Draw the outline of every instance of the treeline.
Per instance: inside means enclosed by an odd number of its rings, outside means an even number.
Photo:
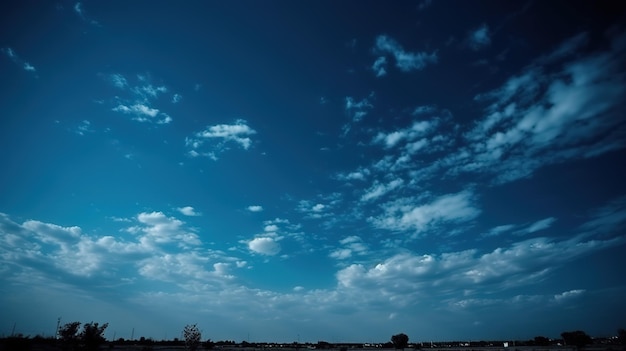
[[[213,341],[209,339],[202,341],[201,332],[195,324],[185,326],[182,331],[182,339],[176,338],[169,340],[161,340],[157,341],[150,338],[141,337],[137,339],[127,340],[123,338],[107,341],[104,337],[104,333],[109,324],[71,322],[59,327],[56,333],[56,337],[26,336],[19,334],[0,339],[0,351],[58,350],[63,351],[96,351],[105,348],[114,349],[118,347],[130,348],[137,350],[147,351],[163,347],[178,347],[193,351],[204,349],[232,349],[236,348],[255,349],[337,349],[343,351],[366,348],[397,349],[455,348],[520,347],[526,346],[541,347],[569,346],[580,350],[590,345],[599,346],[612,350],[626,350],[626,330],[620,328],[616,336],[608,338],[593,338],[583,331],[568,331],[561,333],[561,339],[552,339],[542,336],[537,336],[530,340],[516,341],[484,341],[418,342],[410,343],[408,335],[401,333],[392,335],[389,341],[384,343],[330,343],[322,340],[315,343],[272,343],[243,341],[237,344],[234,340]]]

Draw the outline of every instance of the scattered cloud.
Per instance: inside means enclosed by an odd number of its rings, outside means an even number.
[[[184,206],[186,207],[181,207],[176,209],[182,214],[186,216],[199,216],[202,214],[198,212],[192,207],[190,206]]]
[[[132,119],[136,121],[145,123],[168,124],[174,120],[169,114],[162,111],[158,108],[153,107],[154,103],[159,101],[159,96],[169,91],[166,86],[160,85],[152,85],[151,78],[147,75],[137,75],[136,80],[138,84],[134,84],[129,83],[129,79],[120,73],[113,73],[115,74],[104,75],[104,79],[117,88],[126,93],[126,96],[120,98],[117,95],[114,100],[116,104],[111,109],[112,111],[133,116]]]
[[[193,137],[186,138],[186,146],[190,149],[189,153],[192,157],[201,156],[206,156],[216,160],[218,154],[228,149],[228,144],[235,143],[245,150],[249,149],[252,144],[250,137],[257,132],[249,126],[245,120],[239,119],[233,124],[221,124],[207,127],[205,130],[195,133]],[[205,152],[201,152],[197,151],[207,142],[212,142],[210,150]]]
[[[181,101],[182,99],[182,95],[181,95],[177,93],[173,95],[172,98],[171,102],[174,104],[175,104]]]
[[[475,203],[475,195],[473,191],[469,190],[465,190],[458,193],[444,195],[434,198],[428,203],[419,202],[411,198],[403,198],[388,202],[383,205],[384,215],[369,219],[376,227],[396,231],[410,231],[419,234],[440,224],[448,222],[457,223],[462,223],[472,220],[478,216],[481,212]]]
[[[436,63],[438,59],[436,52],[429,53],[423,52],[414,53],[405,51],[399,43],[391,37],[385,35],[381,35],[376,38],[374,49],[374,53],[387,54],[393,56],[396,62],[396,67],[402,71],[407,72],[424,69],[427,65]],[[383,61],[380,59],[385,56],[379,56],[375,62],[379,62],[378,66],[375,70],[377,76],[381,76],[381,66]],[[376,65],[376,64],[373,65],[373,69]]]
[[[373,109],[373,105],[371,101],[374,97],[374,93],[372,91],[369,96],[357,101],[352,97],[345,97],[345,103],[344,108],[346,112],[351,118],[353,122],[359,122],[367,115],[369,110]]]
[[[339,260],[344,260],[349,258],[356,254],[357,255],[365,255],[370,252],[368,247],[359,236],[349,236],[339,241],[341,246],[330,253],[329,257]]]
[[[99,26],[99,23],[96,21],[87,17],[85,11],[81,2],[76,2],[73,8],[74,11],[83,21],[95,26]]]
[[[471,31],[468,35],[467,42],[469,47],[473,50],[477,51],[486,47],[491,44],[491,33],[489,32],[489,28],[486,24],[482,24],[481,26]]]
[[[263,207],[259,205],[252,205],[247,207],[247,210],[251,212],[259,212],[263,211]]]
[[[378,198],[402,186],[405,182],[399,178],[386,183],[375,182],[371,187],[367,189],[361,197],[361,201],[370,201]]]
[[[387,73],[386,66],[387,68],[387,60],[385,56],[381,56],[376,59],[372,66],[372,70],[376,73],[376,77],[381,77],[386,75]]]
[[[90,133],[94,132],[94,131],[91,125],[91,122],[87,120],[83,120],[76,129],[76,131],[75,131],[77,134],[82,136],[86,134],[86,133]]]
[[[9,59],[24,70],[31,73],[36,74],[37,71],[35,67],[29,63],[21,59],[18,55],[12,48],[8,47],[4,48],[1,48],[0,51],[6,55]]]
[[[426,254],[402,253],[396,254],[369,268],[362,264],[353,264],[337,272],[338,284],[343,288],[374,290],[389,286],[393,281],[394,291],[386,291],[388,298],[413,299],[430,294],[437,294],[452,287],[464,287],[466,295],[479,293],[484,288],[490,291],[509,290],[516,287],[532,285],[545,280],[557,267],[603,249],[621,244],[620,240],[594,241],[582,241],[578,238],[561,241],[556,241],[545,238],[536,238],[517,242],[506,248],[498,248],[490,252],[481,253],[475,249],[438,254]],[[573,295],[577,293],[566,293],[562,296]]]

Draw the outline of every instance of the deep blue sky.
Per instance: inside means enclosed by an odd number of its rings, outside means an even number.
[[[562,331],[579,329],[605,337],[626,326],[625,234],[626,220],[626,34],[624,9],[615,1],[180,1],[11,1],[1,4],[0,37],[0,297],[0,332],[53,335],[57,320],[110,322],[106,337],[135,337],[174,338],[186,324],[198,323],[204,338],[261,341],[387,341],[392,334],[404,332],[414,341],[453,339],[522,339],[542,335],[557,337]]]

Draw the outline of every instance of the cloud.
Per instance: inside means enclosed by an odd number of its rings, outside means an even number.
[[[119,74],[111,74],[108,78],[114,86],[121,89],[126,89],[124,88],[128,87],[128,83],[126,79],[123,75]]]
[[[182,95],[176,93],[176,94],[173,95],[172,98],[171,102],[174,104],[175,104],[181,101],[182,99]]]
[[[133,120],[140,122],[153,122],[157,124],[170,124],[174,119],[168,114],[157,108],[152,107],[152,104],[158,101],[159,95],[168,92],[167,86],[155,86],[150,83],[150,76],[138,75],[136,79],[140,84],[132,85],[124,75],[117,73],[113,74],[103,75],[104,79],[110,83],[115,87],[125,92],[127,96],[122,98],[115,96],[116,106],[111,108],[112,111],[133,116]]]
[[[85,11],[81,2],[76,2],[73,8],[74,12],[84,21],[96,26],[100,26],[98,22],[92,19],[90,19],[86,16]]]
[[[532,224],[522,231],[528,234],[547,229],[551,227],[552,225],[556,220],[557,219],[553,217],[549,217],[538,221]]]
[[[389,54],[393,56],[396,62],[396,67],[402,71],[407,72],[424,69],[429,64],[433,64],[437,62],[437,54],[433,52],[429,54],[425,52],[414,53],[405,51],[399,43],[390,37],[385,35],[381,35],[376,38],[374,49],[375,52],[383,54]],[[380,76],[380,66],[379,70],[375,70],[377,75]],[[381,57],[378,57],[376,61],[381,63]]]
[[[139,232],[143,233],[141,240],[143,244],[153,247],[164,244],[176,243],[179,247],[190,247],[200,245],[201,242],[197,234],[183,228],[184,222],[172,217],[168,217],[162,212],[143,212],[138,215],[137,220],[144,226],[138,226],[129,228],[130,232]]]
[[[370,252],[368,247],[359,236],[349,236],[339,241],[341,247],[334,250],[329,254],[329,257],[339,260],[343,260],[347,259],[351,257],[355,254],[360,255],[365,255]]]
[[[457,289],[461,287],[468,293],[479,293],[484,288],[492,292],[506,290],[535,284],[545,279],[558,267],[572,261],[594,252],[619,245],[623,242],[615,239],[603,241],[581,241],[579,237],[563,241],[555,241],[545,238],[536,238],[515,243],[506,248],[498,248],[490,252],[480,253],[476,249],[438,254],[425,254],[421,255],[407,252],[396,254],[369,268],[362,264],[353,264],[337,272],[336,277],[340,287],[354,289],[378,290],[382,287],[395,287],[385,291],[387,297],[401,300],[408,297],[412,299],[430,294],[435,295],[452,288]]]
[[[469,47],[473,50],[477,51],[486,47],[491,44],[491,35],[489,31],[489,27],[485,24],[482,24],[481,26],[471,31],[468,35],[467,42]]]
[[[381,56],[376,59],[372,66],[372,70],[376,73],[376,77],[381,77],[386,75],[387,73],[386,68],[387,64],[387,60],[385,56]]]
[[[412,141],[424,135],[431,130],[436,127],[438,122],[436,119],[431,121],[418,121],[414,122],[412,126],[408,128],[395,131],[394,132],[386,133],[379,132],[373,139],[373,143],[381,143],[387,148],[391,148],[398,144],[402,140]]]
[[[181,213],[186,216],[199,216],[202,214],[198,212],[192,207],[190,206],[184,206],[186,207],[181,207],[176,209]]]
[[[568,291],[555,295],[554,296],[554,300],[557,302],[562,302],[577,298],[582,295],[587,291],[583,289],[575,289],[577,290],[572,290]]]
[[[281,247],[275,238],[269,237],[257,237],[248,242],[248,248],[252,251],[264,255],[273,256],[277,254],[281,251]]]
[[[507,224],[509,225],[502,225],[494,227],[485,234],[483,234],[484,237],[497,236],[501,235],[503,233],[510,231],[514,228],[515,228],[515,225]]]
[[[253,212],[259,212],[263,211],[263,207],[259,205],[252,205],[247,207],[248,211]]]
[[[368,189],[366,191],[361,197],[361,201],[370,201],[378,198],[400,187],[405,183],[401,178],[397,178],[385,184],[380,183],[376,182]]]
[[[346,112],[351,118],[353,122],[359,122],[367,115],[369,110],[373,109],[373,105],[371,101],[374,97],[373,91],[369,96],[357,101],[352,97],[345,97],[345,103],[344,108]]]
[[[91,122],[87,120],[83,120],[80,124],[76,129],[76,133],[82,136],[86,134],[86,133],[90,133],[94,132],[94,131],[91,126]]]
[[[512,77],[500,88],[488,93],[477,96],[477,101],[491,101],[486,110],[486,115],[466,136],[469,146],[467,156],[459,157],[455,171],[492,172],[497,176],[496,182],[502,183],[530,176],[538,167],[571,159],[592,157],[626,146],[626,128],[621,121],[619,110],[625,105],[619,97],[626,94],[626,85],[617,73],[621,68],[620,63],[626,56],[626,46],[615,46],[612,51],[579,57],[562,65],[560,70],[552,73],[544,73],[540,68],[532,66],[520,74]]]
[[[482,212],[474,203],[475,194],[470,190],[465,190],[458,193],[443,195],[433,199],[430,203],[417,203],[412,198],[407,198],[389,202],[383,205],[384,215],[370,219],[377,228],[399,231],[413,231],[416,233],[421,233],[439,224],[448,222],[457,223],[467,222],[477,217]]]
[[[252,144],[251,136],[257,132],[249,126],[245,120],[239,119],[233,124],[220,124],[212,126],[208,126],[205,130],[195,133],[193,137],[186,138],[186,145],[190,150],[189,152],[192,157],[201,156],[207,156],[217,161],[217,154],[226,151],[228,144],[234,144],[238,145],[245,150],[248,150]],[[206,142],[212,142],[212,146],[208,152],[197,152]]]
[[[30,63],[26,62],[20,58],[16,52],[11,48],[9,47],[5,47],[7,48],[1,48],[0,51],[1,51],[12,61],[17,65],[21,67],[23,70],[36,74],[36,68],[32,65]]]

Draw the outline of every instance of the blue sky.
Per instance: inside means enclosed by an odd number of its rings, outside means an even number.
[[[99,1],[10,1],[2,4],[0,27],[0,163],[0,333],[53,334],[57,320],[110,322],[106,337],[146,336],[157,339],[177,337],[185,324],[198,323],[204,337],[215,340],[383,342],[402,331],[413,341],[500,339],[521,339],[579,329],[605,337],[626,326],[624,263],[626,215],[626,122],[626,34],[624,10],[614,2],[426,1]]]

